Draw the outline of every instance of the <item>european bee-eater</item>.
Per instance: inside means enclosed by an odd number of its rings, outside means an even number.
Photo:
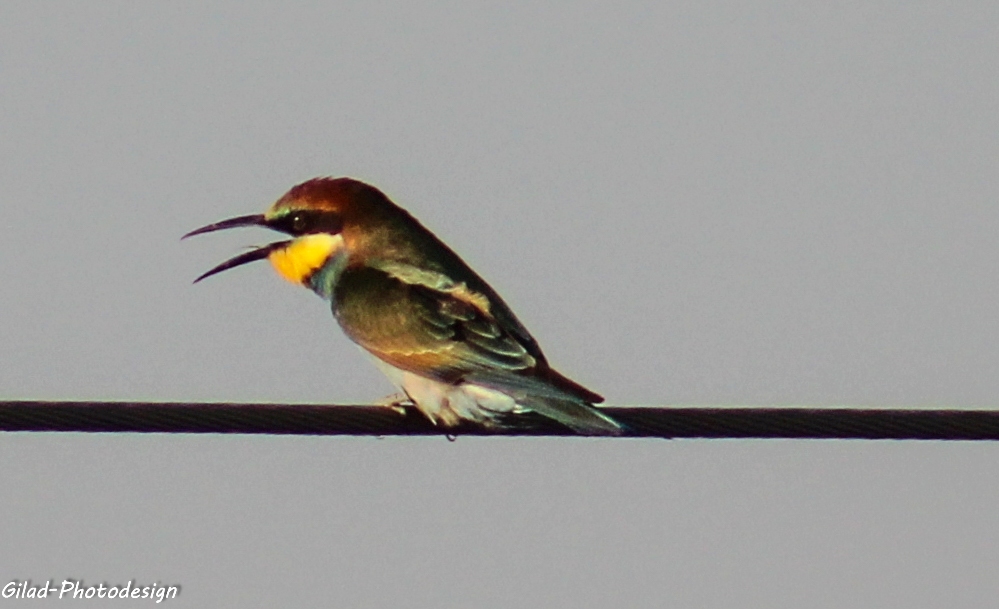
[[[184,237],[233,227],[261,226],[288,234],[293,238],[266,245],[232,258],[201,275],[196,281],[234,267],[266,258],[287,281],[307,287],[332,304],[333,314],[348,337],[373,355],[378,366],[429,420],[449,428],[464,420],[497,427],[512,414],[532,410],[583,434],[620,434],[622,427],[592,405],[604,399],[552,369],[532,336],[496,292],[451,249],[377,188],[350,178],[316,178],[294,187],[263,214],[237,217],[197,229]]]

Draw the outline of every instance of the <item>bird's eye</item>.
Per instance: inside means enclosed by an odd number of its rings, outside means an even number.
[[[291,227],[294,232],[304,232],[307,226],[307,220],[304,213],[295,213],[291,218]]]

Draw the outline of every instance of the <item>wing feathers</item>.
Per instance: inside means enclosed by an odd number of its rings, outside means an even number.
[[[396,264],[388,271],[372,266],[347,268],[341,276],[335,290],[334,313],[348,336],[378,357],[403,369],[450,383],[465,380],[512,392],[525,398],[530,396],[572,402],[583,408],[582,402],[600,402],[602,398],[549,368],[532,337],[521,338],[523,326],[512,328],[495,317],[491,311],[505,310],[505,304],[493,302],[484,294],[470,290],[464,283],[456,283],[436,274]]]

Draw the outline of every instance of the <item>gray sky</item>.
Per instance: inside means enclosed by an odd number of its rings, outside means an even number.
[[[198,273],[270,235],[246,229],[179,242],[179,235],[214,220],[261,211],[293,185],[316,175],[351,175],[379,186],[453,247],[505,297],[560,370],[618,404],[774,404],[999,407],[999,308],[996,304],[999,14],[992,3],[560,3],[318,3],[312,5],[7,2],[0,12],[0,398],[367,402],[391,393],[391,386],[340,332],[323,302],[258,263],[191,286]],[[983,606],[996,598],[999,532],[998,446],[969,443],[650,441],[506,439],[376,439],[8,434],[0,436],[0,580],[180,583],[179,607],[337,606],[348,607],[862,607]]]

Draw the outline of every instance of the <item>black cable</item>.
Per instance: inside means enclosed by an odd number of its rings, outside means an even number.
[[[399,410],[376,406],[347,406],[211,403],[88,402],[0,401],[0,431],[281,434],[385,436],[435,435],[572,436],[576,433],[544,417],[528,414],[512,417],[513,429],[488,429],[470,423],[448,430],[433,425],[412,406]],[[999,440],[999,410],[920,410],[872,409],[641,407],[610,407],[602,409],[627,427],[624,437],[696,438],[894,439],[953,440]]]

